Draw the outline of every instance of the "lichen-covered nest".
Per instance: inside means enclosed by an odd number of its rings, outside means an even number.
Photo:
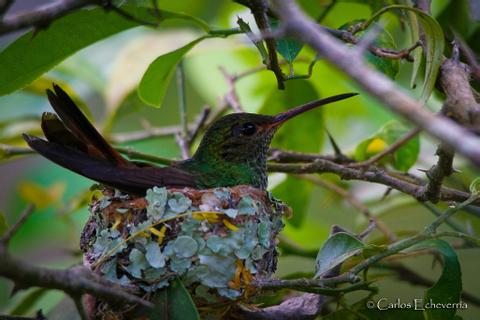
[[[203,190],[154,188],[147,191],[145,198],[135,197],[109,189],[98,191],[90,207],[91,215],[82,234],[81,247],[84,252],[84,264],[104,277],[123,286],[137,289],[147,298],[168,285],[170,280],[179,277],[190,292],[196,304],[202,306],[244,297],[248,291],[248,286],[252,279],[269,277],[276,269],[276,236],[283,227],[281,218],[287,208],[267,192],[247,186]],[[101,302],[96,301],[97,316]]]

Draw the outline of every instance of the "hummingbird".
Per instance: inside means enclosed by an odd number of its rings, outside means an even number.
[[[196,151],[190,159],[174,162],[171,166],[161,167],[145,163],[129,161],[120,155],[92,125],[64,90],[54,83],[53,91],[48,88],[46,92],[50,103],[56,113],[44,112],[41,118],[41,127],[46,140],[23,133],[23,137],[30,147],[46,158],[59,165],[80,175],[128,193],[143,195],[153,186],[179,188],[187,187],[202,189],[240,185],[248,185],[265,190],[267,186],[267,155],[270,143],[276,131],[282,124],[296,116],[318,107],[354,96],[358,93],[346,93],[310,102],[275,115],[266,115],[250,113],[231,113],[220,118],[210,125],[206,131]]]

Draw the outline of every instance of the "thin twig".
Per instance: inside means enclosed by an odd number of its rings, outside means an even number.
[[[225,101],[228,103],[235,112],[244,112],[244,110],[240,103],[235,87],[235,80],[236,78],[228,73],[226,69],[222,66],[219,67],[219,68],[224,77],[226,81],[228,86],[228,90],[226,94],[224,96]]]
[[[33,212],[35,208],[33,204],[29,204],[23,211],[20,216],[20,217],[3,235],[0,239],[0,241],[1,245],[6,246],[18,230],[25,222],[28,218]]]
[[[11,146],[12,145],[0,144],[0,158],[5,159],[7,159],[15,156],[26,155],[30,155],[35,153],[32,149],[28,148]]]
[[[173,136],[181,131],[181,127],[177,125],[173,126],[155,127],[150,128],[146,130],[133,131],[129,132],[113,134],[110,136],[110,140],[114,143],[121,143],[137,141],[153,138],[160,137],[169,136]],[[188,125],[189,130],[193,130],[195,125],[196,124],[192,123]]]
[[[310,163],[268,163],[268,170],[271,172],[278,172],[302,174],[311,173],[334,173],[346,180],[358,180],[378,183],[395,189],[412,196],[417,199],[422,196],[423,186],[411,180],[401,179],[393,173],[375,168],[371,168],[367,171],[346,167],[328,160],[318,159]],[[450,188],[442,187],[440,197],[442,201],[463,201],[471,196],[468,193]]]
[[[321,14],[317,17],[316,21],[321,24],[324,19],[333,8],[336,5],[337,1],[338,0],[332,0],[324,9]]]
[[[268,4],[266,0],[234,0],[243,5],[249,7],[255,19],[257,25],[262,34],[264,40],[266,45],[269,59],[267,67],[269,70],[273,71],[276,77],[279,90],[280,89],[284,89],[284,75],[279,65],[278,59],[276,51],[276,42],[274,38],[271,33],[272,32],[268,18],[267,13],[269,9]]]
[[[207,107],[204,107],[202,111],[198,117],[195,123],[193,130],[191,131],[190,140],[190,144],[194,143],[200,131],[204,128],[209,116],[211,112],[211,108]]]
[[[187,120],[186,92],[185,83],[185,78],[183,64],[184,63],[180,62],[177,68],[177,84],[178,104],[180,120],[181,131],[178,133],[176,135],[177,144],[179,145],[183,159],[188,159],[190,155],[190,147],[189,143],[190,139]]]
[[[331,161],[337,163],[343,163],[344,161],[349,163],[354,161],[351,159],[342,159],[344,158],[339,159],[336,155],[323,155],[311,153],[303,153],[291,151],[287,151],[274,148],[269,149],[269,155],[268,160],[271,161],[285,163],[311,162],[313,162],[319,159],[324,160]]]
[[[442,214],[442,212],[435,207],[432,203],[428,202],[423,202],[422,205],[424,206],[437,217],[440,217]],[[454,222],[449,219],[448,218],[445,222],[445,224],[449,226],[454,230],[458,232],[465,232],[465,231],[462,227],[458,225]]]

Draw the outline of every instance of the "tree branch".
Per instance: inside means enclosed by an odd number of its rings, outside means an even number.
[[[311,173],[332,173],[336,174],[341,178],[347,180],[359,180],[382,184],[412,196],[417,199],[421,197],[424,188],[416,182],[409,180],[399,178],[384,170],[374,167],[366,171],[358,169],[350,168],[344,166],[327,160],[319,159],[311,163],[268,163],[268,170],[271,172],[279,172],[300,174]],[[443,201],[463,201],[468,198],[471,194],[450,188],[441,187],[440,198]]]
[[[326,59],[358,83],[362,88],[375,97],[392,111],[407,119],[418,126],[427,133],[443,142],[460,154],[466,157],[477,166],[480,166],[480,138],[451,120],[439,115],[435,115],[424,109],[421,104],[408,96],[394,83],[384,75],[374,70],[364,63],[361,57],[352,54],[352,50],[344,46],[312,21],[290,0],[281,1],[275,0],[274,4],[287,33],[307,43]]]
[[[411,237],[406,238],[389,245],[387,249],[358,263],[348,271],[340,275],[329,278],[311,279],[277,280],[278,279],[266,280],[259,280],[254,282],[254,286],[263,289],[270,289],[289,288],[300,291],[309,292],[316,292],[324,294],[336,295],[336,294],[359,290],[363,289],[368,290],[368,283],[360,282],[359,273],[367,269],[383,259],[398,253],[408,248],[425,240],[448,236],[465,237],[460,235],[451,233],[437,233],[438,227],[450,218],[455,213],[477,200],[479,196],[473,196],[468,199],[457,206],[446,210],[441,216],[436,219],[426,228],[421,232]],[[335,289],[335,286],[343,283],[354,283],[352,286]],[[480,239],[475,238],[476,242],[480,242]]]
[[[276,51],[276,43],[275,38],[271,36],[271,32],[270,23],[269,24],[267,13],[269,9],[268,4],[266,0],[235,0],[236,2],[248,7],[251,11],[255,19],[256,23],[262,34],[268,34],[264,38],[267,49],[269,60],[267,66],[269,70],[273,71],[276,77],[279,89],[284,89],[284,75],[279,65],[278,59]]]
[[[442,87],[446,95],[446,99],[442,108],[442,114],[451,119],[460,125],[476,132],[480,132],[480,104],[477,103],[469,81],[470,72],[468,67],[459,61],[459,49],[455,41],[454,43],[451,58],[444,61],[441,66],[440,81]],[[428,182],[420,199],[427,200],[435,203],[440,200],[438,195],[444,179],[454,173],[453,166],[454,150],[446,144],[442,143],[438,146],[436,153],[438,156],[438,162],[427,171]]]
[[[33,210],[33,206],[29,206],[24,212],[19,219],[5,234],[0,240],[0,276],[7,278],[14,282],[17,289],[23,289],[31,287],[38,287],[61,290],[72,297],[78,305],[78,298],[86,293],[91,294],[100,299],[113,304],[123,304],[127,303],[144,306],[150,308],[153,304],[138,297],[116,284],[110,282],[104,279],[82,266],[77,266],[62,270],[35,266],[27,262],[21,260],[11,255],[8,251],[8,243],[11,238],[19,228],[26,220]]]
[[[72,11],[86,6],[92,4],[92,1],[88,0],[58,0],[58,1],[41,6],[32,11],[24,12],[17,14],[4,16],[0,24],[0,35],[17,30],[32,27],[44,27],[49,25],[52,21],[65,15]]]

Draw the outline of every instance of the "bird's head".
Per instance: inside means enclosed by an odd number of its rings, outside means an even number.
[[[271,141],[277,129],[284,123],[300,114],[321,106],[348,98],[357,95],[356,93],[346,93],[318,100],[296,107],[275,115],[265,115],[249,113],[234,113],[224,116],[213,123],[207,130],[193,158],[197,160],[206,161],[220,161],[226,163],[241,163],[261,160],[265,161],[266,155]]]

